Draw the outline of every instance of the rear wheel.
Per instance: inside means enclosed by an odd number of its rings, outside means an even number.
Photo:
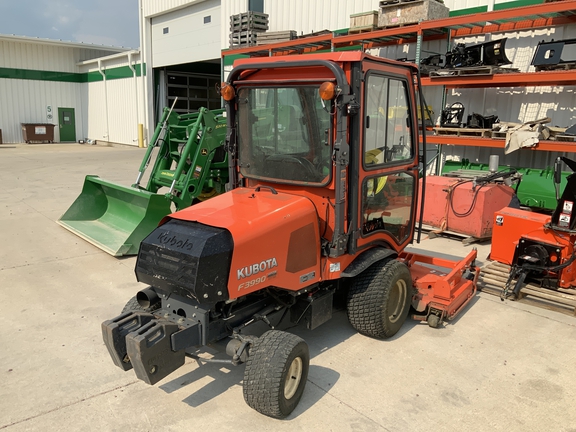
[[[265,415],[276,418],[283,418],[289,415],[296,407],[302,395],[308,375],[310,357],[308,347],[305,341],[296,335],[276,330],[272,330],[267,332],[254,343],[247,361],[244,377],[243,392],[246,403],[255,410]]]
[[[408,314],[412,292],[412,282],[410,272],[407,266],[403,263],[394,259],[389,260],[383,260],[375,263],[355,278],[349,291],[348,302],[348,317],[351,324],[357,331],[368,336],[380,339],[389,338],[398,332],[406,319]]]

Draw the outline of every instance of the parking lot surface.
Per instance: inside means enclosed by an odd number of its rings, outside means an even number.
[[[200,430],[277,431],[311,430],[318,431],[576,431],[576,376],[573,369],[576,356],[576,318],[479,293],[459,317],[436,330],[410,319],[396,336],[383,342],[358,335],[348,323],[345,311],[336,312],[333,319],[311,332],[300,326],[289,329],[307,340],[312,356],[307,385],[298,408],[285,420],[272,420],[252,410],[244,402],[242,392],[243,366],[201,365],[192,360],[154,387],[137,380],[133,371],[124,372],[113,365],[101,337],[101,323],[119,314],[124,304],[143,286],[134,279],[135,257],[116,259],[62,228],[55,222],[79,194],[86,174],[94,174],[128,186],[134,182],[144,150],[131,147],[69,144],[29,145],[2,144],[0,148],[0,288],[4,302],[0,319],[0,431],[196,431]],[[431,253],[465,256],[472,246],[463,246],[458,240],[441,238],[425,239],[413,248]],[[485,261],[490,245],[479,245],[479,261]]]

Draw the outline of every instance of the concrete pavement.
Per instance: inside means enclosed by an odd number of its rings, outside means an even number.
[[[55,221],[79,195],[85,174],[94,174],[125,185],[133,183],[144,151],[136,148],[92,146],[73,144],[25,145],[0,145],[0,291],[4,299],[0,322],[0,431],[150,431],[209,430],[422,431],[553,431],[576,432],[576,378],[571,368],[576,357],[576,318],[479,294],[458,319],[437,330],[410,320],[391,340],[379,341],[359,335],[349,325],[344,311],[336,313],[333,319],[312,332],[300,327],[290,329],[308,341],[312,357],[307,386],[300,404],[286,421],[269,419],[248,408],[242,397],[243,366],[199,365],[193,360],[154,387],[138,381],[132,371],[125,373],[112,364],[101,337],[100,323],[116,315],[141,286],[134,278],[135,258],[115,259],[57,225]],[[470,250],[454,239],[426,239],[413,249],[463,256]],[[484,261],[490,246],[479,245],[479,258]]]

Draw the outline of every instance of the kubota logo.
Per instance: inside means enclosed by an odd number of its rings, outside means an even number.
[[[178,248],[184,249],[189,251],[192,250],[193,246],[192,242],[189,242],[188,239],[182,240],[177,238],[175,235],[169,236],[168,232],[162,232],[158,237],[159,242],[163,245],[172,246]]]
[[[264,272],[278,266],[276,258],[272,258],[270,259],[264,260],[259,263],[256,263],[242,268],[237,270],[237,276],[238,280],[255,275],[259,273]]]

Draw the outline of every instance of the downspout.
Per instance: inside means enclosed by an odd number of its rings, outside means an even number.
[[[146,65],[147,57],[144,34],[145,19],[144,14],[142,0],[138,0],[139,8],[139,22],[140,44],[140,65],[141,73],[142,95],[142,101],[143,105],[142,108],[144,129],[145,131],[145,142],[147,139],[147,132],[149,131],[151,122],[149,114],[147,110],[149,96],[147,90],[146,82],[148,78],[146,72]]]
[[[110,142],[109,131],[108,108],[107,86],[107,82],[105,74],[102,70],[102,63],[101,59],[98,59],[98,70],[99,72],[103,78],[104,85],[105,107],[106,129],[106,141]]]
[[[137,77],[137,73],[135,69],[132,64],[132,52],[128,52],[128,57],[129,67],[133,74],[135,87],[136,106],[137,108],[136,112],[136,116],[137,124],[139,124],[140,123],[139,118],[138,99],[138,88]]]

